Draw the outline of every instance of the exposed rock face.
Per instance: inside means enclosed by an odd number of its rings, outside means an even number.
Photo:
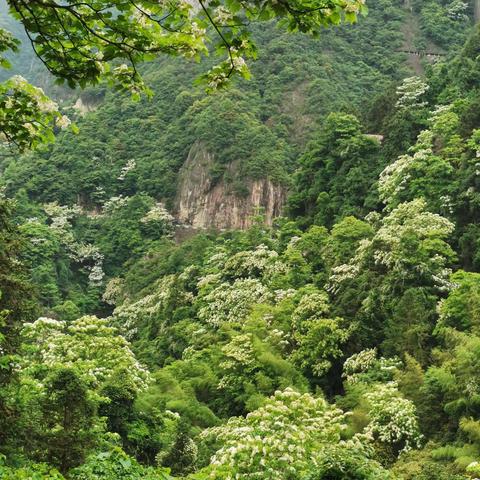
[[[249,180],[245,182],[249,192],[244,196],[240,196],[231,190],[223,179],[214,185],[210,174],[210,170],[214,163],[214,158],[203,145],[197,142],[191,148],[187,159],[180,172],[175,208],[176,217],[179,222],[200,229],[208,228],[223,229],[245,229],[252,225],[252,217],[260,207],[263,211],[266,223],[271,225],[274,218],[280,215],[286,198],[286,191],[284,187],[274,184],[268,179]],[[233,178],[237,169],[235,164],[230,164],[227,170]]]
[[[88,113],[96,110],[101,103],[101,98],[100,100],[96,99],[85,99],[80,96],[77,100],[73,107],[73,108],[79,112],[82,116]]]

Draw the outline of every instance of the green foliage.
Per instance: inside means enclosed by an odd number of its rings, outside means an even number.
[[[88,95],[80,96],[87,107],[91,106],[95,111],[75,119],[80,131],[78,135],[67,132],[60,134],[55,145],[41,154],[28,155],[28,160],[13,158],[0,162],[8,165],[4,181],[12,193],[24,186],[32,198],[44,202],[57,201],[63,205],[78,202],[89,209],[100,207],[111,198],[145,192],[157,199],[173,200],[179,177],[179,170],[191,151],[192,157],[201,143],[214,163],[208,169],[214,182],[224,179],[229,190],[246,193],[247,180],[268,177],[284,185],[290,183],[290,175],[296,167],[295,158],[316,129],[314,120],[324,118],[330,111],[361,110],[366,96],[379,92],[394,79],[402,78],[402,54],[395,52],[403,40],[399,31],[403,10],[392,0],[373,0],[370,6],[370,13],[358,25],[326,30],[318,40],[297,33],[289,39],[282,31],[267,23],[258,28],[253,22],[251,28],[262,53],[262,60],[252,65],[253,81],[239,84],[225,93],[207,97],[198,89],[192,89],[192,81],[200,72],[199,68],[189,63],[161,60],[139,69],[155,95],[150,101],[144,99],[132,104],[128,96],[99,90],[97,95],[101,100],[90,101]],[[352,169],[348,186],[362,195],[366,185],[358,189],[352,183],[356,174]],[[118,181],[123,168],[133,160],[137,166]],[[354,214],[358,210],[352,202],[349,211]],[[140,124],[142,132],[141,142],[137,141]],[[346,168],[350,169],[354,162],[347,162]],[[342,52],[337,56],[330,51]]]
[[[7,478],[98,479],[238,478],[314,480],[459,479],[479,476],[480,432],[478,305],[480,117],[478,113],[478,32],[457,55],[430,65],[430,56],[413,63],[419,76],[411,76],[401,50],[412,47],[430,50],[459,43],[472,10],[458,1],[370,1],[370,14],[357,26],[325,32],[319,41],[300,35],[285,37],[274,25],[315,35],[320,26],[351,19],[364,8],[363,2],[331,2],[319,9],[316,2],[245,4],[124,2],[52,5],[11,1],[48,66],[71,84],[95,83],[102,78],[137,94],[149,83],[156,96],[132,104],[126,94],[97,88],[84,92],[69,116],[79,122],[81,133],[59,132],[57,144],[24,156],[1,156],[1,186],[19,205],[14,216],[10,201],[0,199],[0,452],[0,476]],[[178,210],[202,209],[203,196],[218,198],[233,215],[259,196],[269,221],[272,201],[279,209],[290,189],[286,218],[265,222],[260,209],[246,231],[197,232],[175,219]],[[208,97],[191,83],[202,71],[193,65],[165,59],[139,65],[160,52],[199,55],[220,32],[218,53],[228,58],[218,66],[208,63],[207,88],[214,89],[229,83],[232,73],[249,76],[245,59],[256,56],[253,37],[263,55],[249,84],[237,83],[229,90]],[[40,91],[26,89],[36,98],[28,117],[42,106],[52,115],[42,135],[64,119]],[[9,36],[0,34],[0,54],[15,46]],[[41,303],[41,318],[34,307],[37,293]],[[67,38],[57,20],[68,22]],[[25,147],[33,140],[19,134]],[[72,97],[65,92],[65,110]]]
[[[432,457],[432,446],[428,445],[426,448],[420,451],[413,451],[401,456],[393,468],[393,472],[403,479],[408,480],[465,480],[467,477],[457,472],[455,466],[450,462],[436,462]]]
[[[296,347],[291,356],[292,360],[303,369],[317,376],[321,376],[328,372],[332,365],[332,361],[342,356],[341,345],[345,343],[354,329],[347,327],[341,318],[328,319],[329,308],[327,296],[322,292],[305,294],[301,299],[297,307],[292,314],[292,322],[293,338]]]
[[[54,468],[46,464],[34,464],[19,468],[13,468],[9,467],[4,464],[4,459],[3,456],[0,460],[0,472],[2,479],[9,480],[64,480],[64,477]]]
[[[67,368],[60,368],[52,371],[45,381],[45,397],[40,400],[41,415],[39,419],[39,425],[34,426],[38,429],[35,433],[41,437],[40,451],[45,451],[45,460],[59,468],[61,472],[66,472],[71,468],[80,464],[84,461],[86,454],[95,444],[97,440],[97,432],[95,428],[95,403],[89,397],[87,386],[75,370]]]
[[[109,451],[98,453],[93,455],[88,458],[84,465],[73,470],[70,477],[74,480],[118,480],[122,479],[127,480],[168,480],[172,478],[165,469],[145,468],[134,459],[128,456],[120,448],[115,448]]]
[[[54,140],[54,127],[67,128],[70,124],[70,120],[58,111],[58,105],[47,97],[42,90],[29,84],[25,79],[19,76],[15,76],[0,85],[0,130],[8,143],[16,146],[21,150],[34,147]],[[0,42],[5,39],[0,38]]]
[[[147,386],[149,379],[149,373],[138,362],[134,356],[127,341],[112,327],[106,319],[99,319],[93,316],[85,316],[68,324],[64,322],[46,318],[40,318],[33,323],[25,325],[24,331],[25,343],[24,363],[23,368],[26,374],[42,377],[49,368],[61,365],[71,368],[75,368],[84,381],[94,389],[98,389],[113,379],[120,379],[125,383],[132,386],[137,390],[142,390]]]
[[[420,18],[420,24],[422,29],[429,39],[433,40],[437,44],[442,47],[448,47],[455,43],[459,44],[463,41],[462,31],[470,25],[470,20],[469,16],[472,7],[468,2],[452,1],[439,2],[414,0],[412,3],[414,8],[418,10]]]
[[[368,208],[372,205],[362,205],[369,195],[369,191],[378,171],[374,164],[378,162],[378,142],[362,134],[360,122],[353,115],[339,114],[330,114],[327,118],[323,127],[316,139],[311,142],[300,160],[301,169],[297,172],[296,183],[297,192],[289,197],[289,208],[292,215],[305,216],[315,224],[331,226],[334,221],[347,215],[360,215],[365,213],[364,206]]]
[[[358,13],[365,10],[362,2],[352,1],[346,5],[336,1],[329,3],[328,8],[316,9],[310,3],[298,1],[291,5],[263,4],[252,4],[251,8],[246,8],[240,3],[232,2],[228,4],[200,4],[200,9],[195,9],[188,3],[157,4],[148,0],[143,0],[136,3],[117,0],[104,5],[94,1],[64,6],[53,4],[43,9],[35,4],[28,8],[20,2],[11,1],[11,13],[22,22],[28,32],[37,35],[32,38],[34,49],[51,73],[71,86],[97,83],[102,77],[119,87],[132,89],[135,93],[144,90],[143,82],[136,68],[138,63],[145,60],[150,60],[160,53],[193,57],[208,53],[207,44],[211,42],[210,33],[214,34],[217,39],[214,45],[217,51],[226,55],[227,59],[212,69],[207,77],[213,89],[223,85],[235,71],[245,77],[249,74],[243,57],[255,57],[256,49],[250,38],[245,20],[266,21],[276,19],[291,31],[318,34],[320,27],[339,24],[343,17],[349,22],[355,22]],[[116,60],[127,62],[117,65]],[[112,9],[117,11],[118,15],[113,15]],[[121,33],[122,41],[117,40]],[[12,43],[6,38],[8,46]]]
[[[221,445],[213,457],[211,465],[205,472],[217,478],[228,478],[235,474],[256,479],[266,471],[271,479],[280,474],[286,479],[295,478],[330,478],[336,473],[351,469],[357,472],[359,478],[380,478],[382,470],[376,463],[368,460],[368,450],[363,450],[360,438],[355,437],[338,445],[345,418],[341,410],[331,406],[322,398],[315,398],[308,394],[301,395],[290,388],[276,393],[263,407],[251,413],[245,418],[232,418],[224,425],[207,431],[204,435],[214,435]]]
[[[15,365],[20,342],[20,330],[23,322],[33,319],[37,312],[36,298],[32,292],[32,286],[28,281],[27,272],[20,260],[25,244],[20,232],[13,220],[13,203],[0,198],[0,412],[0,445],[5,445],[15,434],[15,425],[16,409],[10,397],[10,389],[15,378]]]
[[[22,24],[35,53],[49,72],[61,83],[66,82],[69,87],[93,85],[105,80],[119,89],[128,90],[138,99],[141,93],[151,94],[138,70],[139,63],[155,59],[160,53],[198,59],[203,55],[208,55],[211,43],[216,53],[227,57],[207,72],[205,79],[209,90],[215,90],[229,83],[231,75],[236,74],[246,79],[251,76],[244,58],[256,58],[257,49],[251,37],[250,22],[263,22],[275,20],[290,31],[317,35],[322,27],[337,25],[343,20],[350,23],[355,22],[358,14],[366,12],[365,2],[353,0],[347,3],[331,0],[327,8],[319,8],[298,0],[292,5],[266,4],[253,4],[247,8],[240,2],[200,4],[197,10],[187,2],[173,2],[163,5],[147,0],[137,2],[114,0],[106,4],[93,0],[77,4],[59,5],[53,3],[46,6],[35,3],[28,5],[16,0],[11,0],[8,4],[10,14]],[[55,126],[67,127],[71,121],[59,112],[57,104],[49,100],[40,89],[32,86],[20,76],[15,76],[0,85],[0,129],[7,142],[23,150],[53,140]],[[17,49],[19,41],[3,28],[0,31],[0,52]],[[11,66],[5,57],[0,57],[0,66],[7,67]]]
[[[438,328],[450,327],[460,331],[470,332],[476,335],[479,334],[477,323],[479,319],[479,299],[480,277],[477,273],[471,272],[458,271],[452,275],[451,280],[455,286],[446,299],[441,302],[439,309],[440,316]]]

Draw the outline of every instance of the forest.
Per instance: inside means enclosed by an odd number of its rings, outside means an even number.
[[[0,3],[0,290],[0,480],[478,480],[480,476],[480,2],[456,0],[97,0],[8,0]]]

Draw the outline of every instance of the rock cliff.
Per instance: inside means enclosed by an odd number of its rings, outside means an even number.
[[[271,225],[274,218],[280,215],[286,198],[286,189],[265,178],[245,181],[246,189],[245,195],[238,195],[223,179],[214,183],[210,173],[214,163],[214,158],[200,142],[196,142],[191,148],[188,157],[179,174],[179,181],[175,203],[175,215],[179,222],[197,229],[213,228],[218,229],[244,229],[250,226],[256,212],[261,209],[265,217],[266,224]],[[227,168],[227,176],[233,178],[238,174],[238,164],[231,163]]]

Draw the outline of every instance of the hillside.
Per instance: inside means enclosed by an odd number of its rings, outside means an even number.
[[[130,95],[101,84],[83,91],[62,89],[60,107],[78,126],[78,132],[57,129],[55,142],[21,154],[4,148],[0,161],[0,351],[0,478],[8,480],[40,479],[45,480],[471,480],[480,476],[480,399],[478,371],[480,353],[480,28],[474,25],[480,5],[453,0],[369,0],[369,13],[354,24],[325,29],[319,38],[283,31],[272,23],[251,26],[260,50],[249,81],[238,79],[227,89],[210,94],[195,82],[206,66],[180,58],[161,58],[140,67],[154,96],[133,101]],[[13,73],[28,75],[25,63],[13,61]],[[52,78],[47,75],[45,86],[53,96]]]
[[[32,158],[4,163],[4,176],[11,193],[25,186],[30,197],[41,202],[57,200],[69,204],[79,201],[87,209],[99,208],[109,197],[144,192],[174,208],[176,196],[177,175],[189,156],[194,156],[198,148],[205,149],[214,161],[207,171],[211,181],[224,183],[222,190],[245,196],[249,188],[247,179],[268,177],[278,186],[287,186],[298,155],[323,117],[331,111],[349,111],[360,115],[365,96],[372,98],[393,81],[397,81],[408,74],[402,67],[404,55],[398,51],[403,38],[400,29],[405,13],[399,2],[387,1],[372,7],[369,16],[352,28],[344,27],[338,31],[326,31],[319,41],[300,35],[287,38],[274,26],[256,34],[261,45],[261,57],[254,66],[253,80],[239,83],[227,94],[210,97],[192,85],[201,67],[181,61],[165,61],[148,68],[144,76],[154,92],[154,99],[132,104],[128,97],[108,92],[100,108],[78,121],[80,135],[63,135],[50,150]],[[115,182],[122,168],[132,159],[136,162],[136,170],[128,182]],[[83,103],[88,103],[104,95],[105,91],[99,90],[82,96]],[[59,178],[47,188],[41,182],[50,176]],[[142,142],[138,141],[137,134],[140,123],[143,130]],[[34,172],[42,169],[42,181]],[[48,161],[48,171],[44,170],[44,161]],[[375,28],[381,22],[382,29]]]

